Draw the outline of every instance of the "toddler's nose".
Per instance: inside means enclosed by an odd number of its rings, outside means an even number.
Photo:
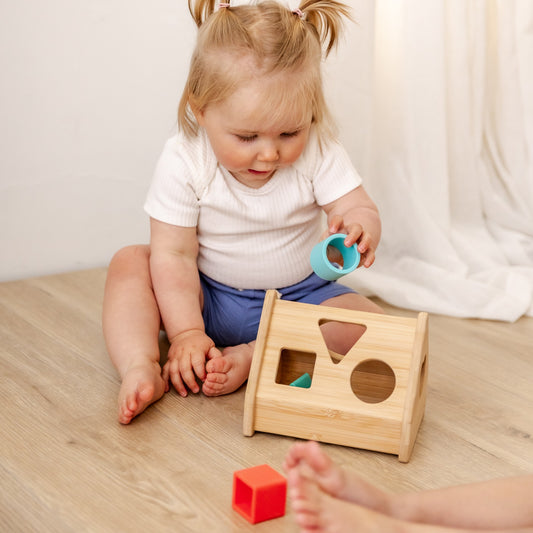
[[[260,161],[270,162],[271,161],[277,161],[279,158],[279,153],[276,144],[272,142],[266,142],[261,145],[257,158]]]

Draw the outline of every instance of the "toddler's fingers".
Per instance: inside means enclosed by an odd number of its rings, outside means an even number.
[[[192,391],[190,392],[196,393],[200,391],[198,384],[196,380],[196,376],[193,370],[192,363],[190,360],[189,363],[186,367],[182,367],[181,372],[181,378],[186,386]]]
[[[180,396],[185,397],[187,396],[187,390],[182,380],[177,361],[172,361],[169,369],[170,373],[170,379],[174,387]]]
[[[367,233],[363,232],[360,238],[357,248],[360,253],[363,254],[368,251],[371,247],[372,240],[371,236]]]
[[[343,219],[340,215],[333,215],[328,221],[328,229],[330,234],[334,234],[339,232],[342,228],[344,224]]]
[[[222,352],[216,347],[214,346],[210,348],[207,354],[207,358],[210,360],[216,358],[216,357],[220,357],[222,356]]]
[[[374,252],[373,252],[369,250],[369,251],[362,255],[361,258],[361,264],[366,268],[368,268],[373,264],[375,260],[375,256]]]
[[[360,259],[359,266],[364,266],[362,267],[368,268],[372,265],[375,259],[375,254],[373,250],[369,248],[366,252],[362,253],[360,253]]]
[[[359,239],[363,240],[364,236],[363,227],[359,224],[351,224],[347,229],[347,235],[344,241],[344,245],[347,247],[353,246]],[[360,243],[359,242],[358,249],[359,250]]]
[[[201,380],[205,380],[206,374],[205,366],[206,356],[202,353],[198,353],[193,355],[191,359],[192,367],[195,375]],[[196,385],[196,379],[195,382]]]

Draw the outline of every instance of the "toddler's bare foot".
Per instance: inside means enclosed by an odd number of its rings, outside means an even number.
[[[344,500],[333,497],[323,491],[315,481],[307,476],[301,466],[288,470],[288,483],[291,505],[296,522],[302,533],[312,532],[317,533],[350,533],[356,530],[362,533],[381,532],[393,533],[400,530],[398,522],[386,516]]]
[[[122,383],[118,400],[118,419],[121,424],[129,424],[133,418],[141,413],[151,404],[160,399],[169,387],[161,376],[161,369],[159,363],[155,362],[146,362],[148,363],[136,365],[129,368],[122,378]]]
[[[227,394],[235,391],[245,382],[249,374],[253,352],[253,343],[225,348],[222,353],[222,357],[216,357],[207,362],[206,367],[207,375],[202,387],[203,393],[207,396],[217,396]]]
[[[300,467],[307,469],[307,476],[315,481],[320,487],[323,490],[333,497],[342,497],[346,483],[344,471],[336,465],[322,449],[318,443],[313,441],[303,441],[294,443],[289,449],[286,455],[283,465],[284,470],[288,473],[291,469]]]
[[[389,495],[364,480],[352,472],[343,470],[330,459],[317,442],[311,441],[293,443],[288,451],[284,461],[283,467],[286,473],[295,468],[299,468],[300,472],[304,472],[307,478],[313,480],[322,491],[333,497],[360,505],[381,513],[391,514]]]

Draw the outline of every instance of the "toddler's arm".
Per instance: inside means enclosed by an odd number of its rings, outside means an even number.
[[[151,219],[151,236],[150,243],[151,249],[150,264],[153,286],[164,326],[171,344],[167,361],[162,373],[164,380],[170,378],[178,393],[184,397],[187,393],[187,387],[194,392],[199,392],[196,376],[202,380],[206,377],[205,364],[206,358],[218,355],[213,341],[206,335],[201,310],[201,291],[199,275],[197,267],[198,243],[195,227],[185,227],[175,226]]]
[[[330,234],[341,232],[347,234],[344,244],[348,247],[358,242],[358,250],[361,255],[361,264],[368,268],[374,263],[376,249],[381,236],[381,224],[378,209],[363,187],[360,186],[323,207],[328,219],[328,230]]]

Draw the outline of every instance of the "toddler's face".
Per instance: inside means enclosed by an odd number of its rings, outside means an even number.
[[[288,106],[284,114],[274,113],[267,108],[266,102],[271,101],[271,91],[285,90],[271,79],[259,78],[245,84],[224,101],[210,105],[202,112],[195,113],[199,125],[205,129],[217,160],[240,182],[252,188],[258,188],[266,184],[278,169],[293,164],[303,152],[307,142],[311,125],[311,111],[302,122],[302,112],[298,105]]]

